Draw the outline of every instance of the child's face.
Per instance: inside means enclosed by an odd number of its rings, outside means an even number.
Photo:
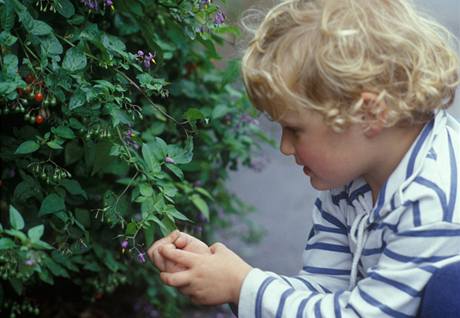
[[[365,175],[367,169],[371,166],[372,154],[369,138],[364,135],[363,125],[353,125],[341,133],[336,133],[324,123],[322,117],[319,113],[308,110],[301,110],[297,112],[289,111],[279,122],[282,128],[282,133],[280,149],[283,154],[294,156],[297,164],[303,166],[304,173],[310,177],[310,182],[315,189],[326,190],[345,185],[354,179]]]

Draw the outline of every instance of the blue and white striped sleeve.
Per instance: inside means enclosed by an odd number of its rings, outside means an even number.
[[[337,206],[333,204],[330,198],[330,192],[322,192],[320,196],[315,202],[312,216],[313,220],[313,226],[308,239],[303,255],[303,267],[298,275],[289,277],[280,277],[297,290],[305,289],[314,291],[320,293],[327,293],[347,288],[349,283],[349,278],[351,269],[352,255],[349,246],[346,223],[344,218],[344,214]]]
[[[291,286],[287,281],[255,268],[246,276],[241,289],[238,309],[240,318],[264,317],[335,317],[415,317],[420,302],[421,292],[435,270],[454,261],[460,261],[460,223],[435,222],[431,224],[399,229],[395,231],[388,231],[379,261],[367,271],[367,277],[360,280],[354,289],[350,291],[345,289],[348,282],[349,258],[343,258],[346,265],[339,264],[335,259],[334,254],[330,255],[331,264],[326,266],[328,248],[319,253],[312,248],[318,254],[313,257],[325,258],[312,260],[324,265],[308,267],[311,275],[302,277],[311,284],[310,288]],[[328,288],[329,284],[334,288],[329,292],[324,292],[318,285]],[[400,210],[402,217],[410,214]],[[326,242],[336,245],[343,241]],[[310,240],[310,244],[318,244],[319,242]],[[407,206],[400,209],[411,209]],[[344,272],[337,272],[338,268]],[[315,268],[312,272],[311,267]]]

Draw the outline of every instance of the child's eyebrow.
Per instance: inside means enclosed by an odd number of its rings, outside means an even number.
[[[278,120],[278,123],[283,126],[286,127],[296,127],[299,125],[295,122],[287,122],[283,120]]]

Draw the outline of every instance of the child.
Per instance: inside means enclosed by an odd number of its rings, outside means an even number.
[[[238,306],[239,317],[413,317],[417,313],[423,289],[434,272],[441,267],[460,260],[460,201],[457,197],[460,171],[460,124],[443,110],[453,102],[455,89],[459,82],[457,56],[447,43],[451,36],[443,27],[416,12],[408,0],[287,0],[274,7],[264,18],[243,58],[242,69],[246,88],[254,106],[273,117],[282,126],[281,153],[294,157],[319,193],[313,212],[313,228],[309,236],[303,257],[303,268],[297,276],[287,277],[253,268],[222,244],[217,243],[208,248],[200,241],[183,233],[175,232],[154,244],[148,254],[161,271],[161,279],[200,304],[232,303]]]

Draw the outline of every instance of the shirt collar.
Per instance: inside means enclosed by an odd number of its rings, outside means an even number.
[[[403,158],[384,184],[380,190],[369,216],[368,223],[373,223],[379,220],[386,214],[401,205],[402,190],[419,174],[423,161],[429,154],[433,141],[443,126],[444,128],[448,117],[446,110],[439,110],[431,120],[427,122]],[[333,195],[333,201],[346,200],[348,204],[353,205],[358,196],[363,195],[370,208],[372,205],[372,195],[370,187],[363,178],[358,178],[345,186],[345,191],[342,190],[339,194]]]

